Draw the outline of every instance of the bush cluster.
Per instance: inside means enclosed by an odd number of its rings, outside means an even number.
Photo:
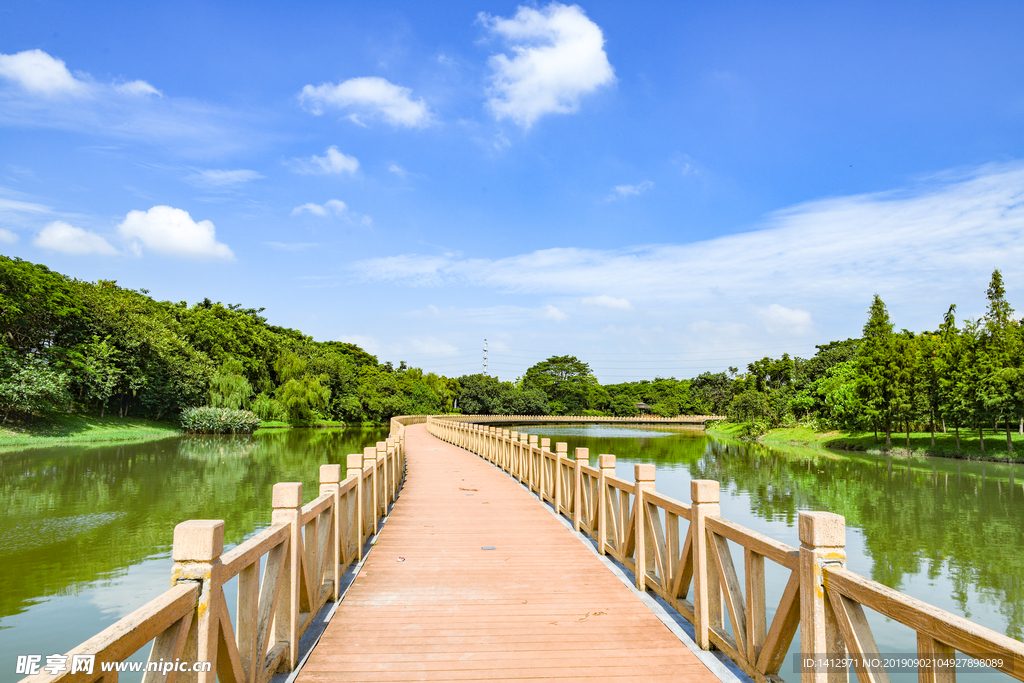
[[[259,417],[251,411],[226,408],[200,407],[192,407],[182,411],[180,419],[181,425],[184,430],[191,433],[252,433],[259,425],[261,421]]]

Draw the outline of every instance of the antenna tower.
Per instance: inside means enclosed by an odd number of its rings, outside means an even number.
[[[484,341],[483,358],[483,376],[487,376],[487,340],[485,337]]]

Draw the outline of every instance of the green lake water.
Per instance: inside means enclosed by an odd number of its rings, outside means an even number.
[[[568,443],[570,455],[575,447],[588,447],[592,466],[602,452],[616,455],[616,475],[632,482],[636,463],[656,464],[656,490],[688,504],[690,479],[715,479],[721,483],[721,516],[795,547],[799,547],[797,520],[799,511],[820,510],[845,515],[847,526],[847,566],[853,571],[1017,640],[1024,639],[1024,466],[934,458],[897,459],[881,455],[802,448],[781,448],[717,438],[697,431],[667,427],[521,425],[520,430]],[[867,614],[880,650],[890,653],[916,653],[916,634],[909,629],[872,612]],[[770,623],[789,572],[767,563],[766,571]],[[799,680],[788,657],[780,675],[791,681]],[[1011,680],[995,672],[966,678],[981,681]],[[731,542],[735,564],[742,578],[742,551]],[[893,675],[893,680],[917,681],[916,671]],[[799,632],[790,653],[798,652]]]
[[[16,656],[62,654],[165,591],[170,586],[173,526],[187,519],[225,519],[225,547],[231,547],[270,523],[273,484],[296,480],[303,483],[306,502],[318,496],[320,464],[346,462],[346,456],[387,437],[387,428],[267,430],[252,436],[187,436],[129,445],[73,446],[0,453],[0,681],[15,681]]]
[[[225,519],[225,545],[231,547],[270,523],[272,484],[283,481],[303,481],[306,502],[317,495],[319,465],[345,462],[345,456],[386,437],[386,428],[343,430],[275,430],[248,437],[180,437],[134,445],[32,449],[0,455],[0,682],[15,681],[16,655],[63,653],[158,595],[169,587],[173,525],[187,519]],[[690,479],[709,478],[722,482],[722,516],[793,546],[798,546],[796,522],[800,510],[826,510],[846,516],[848,565],[854,571],[1012,637],[1024,638],[1024,466],[937,459],[890,460],[883,456],[804,449],[782,449],[724,440],[693,431],[599,425],[528,425],[523,430],[590,449],[592,464],[600,452],[617,455],[617,475],[632,481],[634,463],[655,463],[658,490],[688,503]],[[912,631],[869,613],[879,648],[887,652],[916,652]],[[789,572],[768,566],[768,599],[771,618]],[[788,659],[781,676],[797,681]],[[897,682],[916,680],[916,673],[892,676]],[[997,675],[975,677],[981,682],[1004,678]],[[742,571],[741,556],[735,547],[737,568]]]

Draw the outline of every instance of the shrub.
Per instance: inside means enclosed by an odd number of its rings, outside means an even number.
[[[225,408],[201,407],[194,407],[183,410],[180,418],[181,426],[185,431],[193,433],[252,433],[259,425],[262,420],[254,413],[249,411]]]
[[[72,398],[68,389],[70,382],[69,377],[65,374],[54,371],[42,360],[29,357],[19,357],[5,349],[0,356],[0,409],[5,423],[10,413],[35,414],[66,407]]]

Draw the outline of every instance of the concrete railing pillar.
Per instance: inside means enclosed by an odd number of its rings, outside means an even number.
[[[843,656],[846,652],[844,640],[831,604],[826,595],[824,585],[824,566],[844,567],[846,562],[845,541],[845,518],[841,515],[825,512],[800,512],[799,516],[800,560],[800,612],[801,658],[830,659]],[[827,667],[824,661],[810,666],[804,666],[801,675],[801,683],[847,683],[847,672],[845,667]]]
[[[176,525],[173,535],[172,557],[173,563],[171,586],[186,582],[200,582],[201,586],[196,607],[194,631],[196,638],[196,661],[207,661],[212,663],[211,671],[198,673],[198,683],[216,683],[218,643],[221,609],[227,610],[220,598],[222,581],[220,557],[223,551],[224,522],[220,520],[190,520]]]
[[[708,650],[711,646],[709,637],[711,626],[722,627],[722,596],[717,569],[709,549],[705,519],[710,516],[720,516],[720,493],[719,482],[712,480],[691,480],[691,518],[694,591],[695,634],[697,643],[702,649]]]
[[[589,449],[585,448],[577,447],[574,452],[575,459],[572,518],[575,531],[580,532],[581,517],[583,513],[583,503],[582,466],[589,466]]]
[[[369,491],[363,501],[367,504],[367,518],[363,520],[367,529],[371,534],[376,533],[379,516],[379,494],[378,471],[376,465],[377,456],[376,447],[372,446],[364,447],[362,467],[364,468],[371,467]]]
[[[606,554],[606,550],[608,535],[608,496],[606,490],[606,478],[615,474],[615,456],[611,454],[602,454],[598,456],[599,481],[597,493],[598,500],[596,501],[598,508],[597,532],[598,550],[601,555]]]
[[[354,527],[353,531],[355,546],[355,554],[357,561],[362,559],[362,540],[366,526],[363,517],[363,497],[364,493],[362,482],[362,454],[347,454],[346,462],[347,468],[347,475],[346,480],[355,478],[356,482],[353,489],[355,500],[354,504],[355,512],[352,523]]]
[[[332,585],[331,601],[337,601],[340,596],[340,581],[341,549],[342,541],[341,528],[342,518],[340,506],[340,494],[341,466],[337,464],[325,464],[320,466],[320,484],[319,491],[320,495],[331,494],[333,499],[332,530],[330,537],[330,547],[324,550],[332,560],[332,565],[328,575],[331,579]]]
[[[635,464],[634,469],[634,476],[635,480],[634,489],[634,530],[635,548],[634,552],[635,570],[635,581],[637,589],[641,591],[646,590],[646,575],[648,571],[653,571],[655,567],[653,541],[647,523],[646,503],[644,499],[645,493],[655,492],[655,466],[651,464]]]
[[[288,665],[287,671],[293,670],[297,664],[298,656],[300,593],[302,573],[301,556],[301,510],[303,494],[303,486],[301,482],[277,483],[273,488],[273,503],[272,524],[285,523],[290,527],[288,555],[280,581],[288,592],[278,597],[274,622],[277,630],[277,640],[289,642]]]

